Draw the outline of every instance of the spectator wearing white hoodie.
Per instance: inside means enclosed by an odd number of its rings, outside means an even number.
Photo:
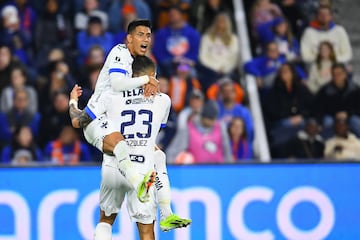
[[[352,58],[352,51],[348,35],[344,27],[334,23],[331,10],[329,6],[320,6],[317,11],[316,19],[310,23],[309,27],[306,28],[301,39],[301,54],[304,61],[308,63],[314,62],[318,53],[319,46],[321,42],[326,41],[332,43],[335,53],[337,57],[337,61],[344,63],[348,63]]]

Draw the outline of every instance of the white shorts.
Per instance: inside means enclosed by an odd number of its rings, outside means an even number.
[[[86,138],[87,142],[94,146],[102,152],[103,152],[103,139],[108,135],[114,132],[119,132],[119,127],[115,127],[112,121],[111,121],[107,118],[106,114],[101,115],[95,119],[93,119],[91,123],[83,129],[85,140]]]
[[[156,203],[154,187],[150,188],[150,199],[147,203],[142,203],[138,200],[136,191],[132,189],[127,180],[122,176],[117,167],[116,159],[113,157],[104,154],[104,159],[102,165],[102,177],[100,191],[100,208],[104,211],[106,216],[109,216],[114,213],[118,213],[120,210],[126,194],[127,194],[127,207],[128,211],[131,221],[140,223],[145,224],[149,224],[153,223],[156,219],[157,207]]]
[[[92,121],[89,125],[84,128],[84,134],[85,138],[90,144],[94,146],[102,152],[103,152],[103,138],[111,133],[121,131],[119,126],[116,127],[113,122],[108,119],[105,113],[105,107],[107,98],[102,97],[98,94],[93,94],[89,100],[87,105],[84,110],[88,114]],[[107,93],[102,93],[105,94]]]

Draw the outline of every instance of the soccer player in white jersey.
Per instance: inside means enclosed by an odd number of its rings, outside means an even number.
[[[119,159],[119,155],[125,158],[124,154],[128,152],[123,150],[120,154],[115,151],[120,145],[122,149],[126,149],[123,141],[116,145],[115,150],[110,148],[105,147],[109,145],[105,140],[107,140],[109,135],[115,134],[118,139],[122,138],[122,136],[119,132],[119,128],[113,125],[112,121],[108,121],[106,115],[101,115],[96,118],[95,112],[99,112],[97,110],[99,102],[98,101],[101,94],[95,92],[94,96],[85,109],[85,111],[82,111],[77,108],[77,99],[78,95],[77,91],[81,92],[80,88],[76,86],[76,90],[72,92],[70,103],[70,114],[72,121],[74,127],[86,127],[84,132],[87,139],[90,143],[98,147],[98,149],[106,153],[110,153],[113,151],[116,158]],[[166,156],[160,149],[155,152],[155,167],[159,173],[157,177],[159,183],[156,185],[157,189],[157,194],[161,217],[160,228],[164,231],[166,231],[185,226],[187,226],[192,220],[181,218],[175,214],[173,214],[170,205],[170,189],[169,180],[167,175],[166,162]],[[116,57],[120,56],[124,59],[129,59],[127,66],[130,64],[130,69],[127,68],[126,73],[132,73],[131,64],[133,60],[130,54],[123,53],[124,56],[115,53],[110,59],[118,63]],[[144,180],[140,186],[143,193],[139,199],[142,201],[146,200],[148,187],[149,185],[147,180]],[[122,173],[126,172],[125,177],[131,175],[133,179],[139,179],[138,174],[132,169],[131,174],[130,174],[120,167]],[[108,67],[112,73],[110,75],[117,72],[124,72],[122,68]],[[118,50],[126,51],[127,50],[125,46],[120,45]],[[139,77],[135,77],[126,81],[138,81]],[[129,34],[132,32],[131,23],[129,26]],[[143,75],[152,79],[154,76]],[[127,161],[127,166],[133,166],[129,164],[130,160]],[[140,189],[135,187],[133,183],[133,189]],[[135,32],[139,29],[135,26]],[[110,54],[106,61],[109,61]],[[144,88],[144,93],[146,93],[146,88]],[[104,89],[102,94],[107,91]],[[130,51],[130,47],[128,43],[128,47]],[[102,84],[98,86],[106,86]],[[101,141],[104,138],[104,142]]]
[[[156,137],[161,126],[165,125],[167,120],[171,103],[170,98],[165,94],[157,94],[156,96],[149,98],[144,97],[142,88],[134,88],[136,89],[120,92],[121,93],[110,92],[101,96],[98,101],[98,107],[93,114],[98,115],[104,113],[115,123],[115,121],[123,134],[129,147],[129,153],[133,162],[140,174],[145,174],[154,168],[154,160],[157,161],[157,155],[154,151]],[[104,158],[102,166],[102,181],[100,195],[101,218],[95,232],[95,240],[102,239],[111,239],[112,225],[121,206],[125,193],[128,192],[128,209],[131,220],[137,222],[138,227],[141,239],[146,239],[150,240],[154,239],[153,225],[156,213],[156,206],[154,193],[151,189],[146,203],[140,203],[131,189],[123,177],[117,170],[116,162],[111,156],[104,154]],[[154,76],[155,70],[155,65],[150,59],[144,56],[139,56],[134,59],[133,68],[134,74],[147,73]],[[167,175],[165,164],[163,169],[156,169],[159,174]],[[80,87],[75,86],[72,92],[75,99]],[[162,230],[170,230],[172,225],[164,225]],[[183,228],[192,222],[188,219],[187,222],[182,222]],[[171,196],[167,196],[168,202]]]
[[[98,107],[98,100],[103,93],[110,90],[119,91],[123,91],[137,87],[144,86],[144,93],[146,97],[156,93],[158,86],[158,82],[154,76],[143,75],[138,77],[132,78],[132,66],[133,56],[141,55],[145,54],[151,42],[151,23],[147,20],[135,20],[128,25],[127,44],[119,44],[112,48],[105,61],[96,83],[95,90],[88,103],[82,115],[72,120],[73,127],[83,127],[86,140],[101,151],[107,153],[115,155],[118,163],[118,167],[120,171],[138,193],[138,197],[141,202],[146,196],[146,192],[153,182],[155,173],[149,172],[142,180],[136,172],[129,158],[127,151],[127,146],[122,135],[120,134],[119,129],[112,125],[105,115],[95,117],[94,113]],[[70,116],[76,114],[77,110],[71,105],[75,106],[76,102],[70,100],[70,112]],[[85,124],[91,121],[85,128]]]

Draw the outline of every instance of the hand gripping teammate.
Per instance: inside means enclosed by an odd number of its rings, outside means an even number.
[[[145,201],[147,197],[148,188],[153,181],[153,174],[147,174],[142,182],[137,185],[139,181],[139,176],[135,171],[128,154],[127,147],[123,137],[120,133],[118,127],[114,127],[111,121],[108,121],[105,113],[96,118],[95,113],[99,99],[102,93],[112,89],[116,91],[123,91],[144,85],[144,95],[148,96],[156,93],[158,83],[153,75],[143,75],[139,77],[130,78],[132,71],[131,65],[133,60],[133,56],[144,55],[151,40],[150,23],[146,20],[137,20],[129,24],[127,39],[128,42],[126,46],[121,44],[114,47],[108,55],[98,79],[94,93],[84,111],[77,109],[77,95],[76,91],[82,91],[78,88],[71,96],[70,105],[70,114],[72,121],[74,127],[80,127],[84,128],[84,134],[88,142],[96,147],[101,151],[105,153],[113,153],[119,163],[119,168],[121,172],[138,192],[138,197],[140,201]],[[170,190],[169,181],[166,168],[166,156],[160,149],[155,152],[155,167],[160,174],[157,176],[162,186],[157,192],[161,216],[160,226],[163,231],[167,231],[176,228],[188,225],[191,221],[187,219],[183,219],[172,213],[170,205]]]

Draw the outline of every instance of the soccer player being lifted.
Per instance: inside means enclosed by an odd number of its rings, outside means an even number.
[[[144,56],[151,43],[151,23],[147,20],[135,20],[128,25],[127,44],[119,44],[112,49],[107,57],[97,80],[94,93],[83,111],[77,108],[77,99],[81,92],[81,88],[75,85],[76,91],[72,91],[71,98],[69,103],[70,107],[69,111],[73,126],[77,128],[84,128],[84,135],[88,142],[103,152],[115,156],[117,162],[117,166],[120,172],[137,192],[138,199],[143,203],[148,197],[149,188],[154,184],[155,173],[151,171],[146,174],[144,178],[139,175],[130,159],[127,144],[117,125],[107,118],[106,114],[95,115],[99,106],[99,100],[103,94],[107,94],[109,91],[122,92],[140,87],[143,87],[143,95],[147,98],[157,93],[158,89],[158,82],[154,75],[144,75],[132,77],[132,64],[134,56]],[[170,205],[170,187],[166,167],[166,155],[159,149],[154,152],[155,168],[158,172],[157,179],[161,183],[162,187],[157,192],[161,218],[160,227],[164,232],[172,229],[189,225],[191,220],[181,218],[172,213]]]

